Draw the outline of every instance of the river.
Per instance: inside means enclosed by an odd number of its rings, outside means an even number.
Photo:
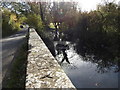
[[[71,64],[68,64],[64,59],[64,61],[61,65],[61,66],[67,75],[75,86],[77,88],[118,88],[118,72],[115,72],[116,68],[118,68],[118,66],[116,65],[112,65],[108,67],[103,67],[103,65],[101,63],[102,60],[96,63],[95,62],[91,62],[94,60],[89,60],[85,61],[83,57],[81,55],[77,54],[76,50],[74,48],[75,44],[71,44],[70,42],[66,42],[69,46],[69,48],[66,52],[68,59],[69,60]],[[63,55],[62,53],[55,56],[57,57],[55,57],[57,60],[59,64],[62,61]],[[54,41],[54,45],[55,47],[58,42],[56,41]],[[93,59],[92,57],[91,59]],[[56,51],[57,53],[57,50]]]

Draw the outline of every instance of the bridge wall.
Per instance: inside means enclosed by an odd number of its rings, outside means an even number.
[[[29,45],[29,49],[28,53],[29,51],[27,62],[28,60],[27,66],[27,70],[26,74],[27,72],[26,81],[26,88],[70,88],[75,89],[74,85],[72,83],[63,70],[55,59],[50,52],[47,47],[39,36],[34,29],[30,29],[29,34],[29,39],[28,43]]]

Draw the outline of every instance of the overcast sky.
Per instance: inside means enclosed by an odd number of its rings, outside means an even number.
[[[102,3],[103,3],[104,0],[73,0],[80,3],[78,3],[81,8],[82,11],[86,11],[95,10],[97,5],[97,4]],[[115,0],[115,1],[117,4],[120,0]],[[110,1],[114,1],[112,0],[107,0]]]
[[[49,0],[50,1],[66,1],[64,2],[73,1],[78,2],[78,4],[82,11],[86,11],[95,10],[97,5],[100,4],[101,4],[105,1],[110,1],[108,2],[115,1],[115,3],[119,4],[117,3],[120,2],[120,0]],[[47,1],[48,1],[48,0],[47,0]]]

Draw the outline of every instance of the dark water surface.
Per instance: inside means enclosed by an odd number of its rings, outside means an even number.
[[[94,58],[92,58],[89,60],[85,61],[83,57],[80,55],[78,55],[74,49],[74,44],[69,43],[71,42],[65,42],[69,45],[69,49],[65,51],[67,52],[68,58],[71,64],[68,64],[65,60],[61,65],[61,66],[64,70],[65,72],[71,80],[72,82],[76,87],[77,88],[118,88],[118,73],[115,69],[119,67],[116,65],[107,66],[103,65],[103,64],[102,60],[99,60],[99,61],[95,63],[95,61],[93,64],[92,59]],[[56,60],[57,58],[58,62],[61,62],[63,57],[63,54],[62,53],[58,55],[56,55]],[[58,42],[54,42],[55,47],[57,43]]]

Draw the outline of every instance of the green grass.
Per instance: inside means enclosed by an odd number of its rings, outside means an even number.
[[[27,42],[25,42],[17,52],[18,52],[16,56],[15,57],[14,61],[13,61],[11,69],[8,75],[5,79],[3,83],[3,88],[25,88],[25,84],[26,72],[27,56],[27,52],[28,48]]]

